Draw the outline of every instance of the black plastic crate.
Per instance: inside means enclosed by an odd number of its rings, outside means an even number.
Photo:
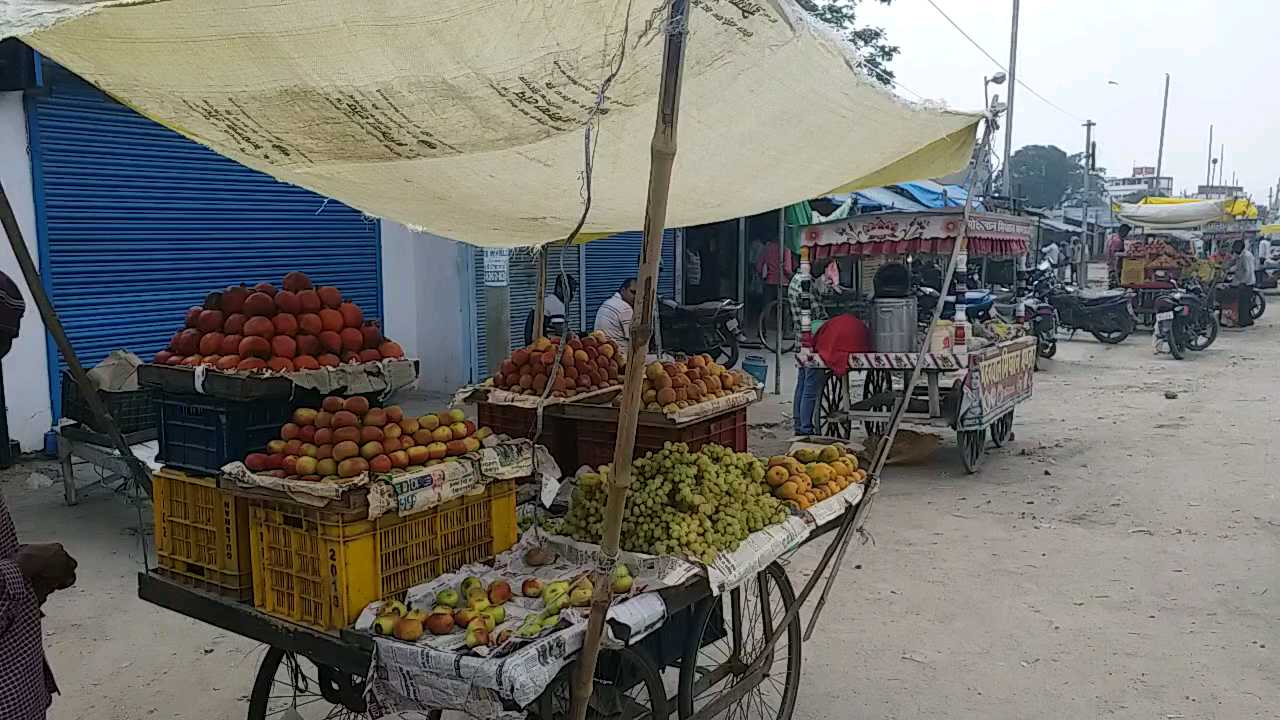
[[[103,401],[121,433],[127,434],[156,429],[157,419],[153,388],[141,387],[136,391],[113,392],[97,391]],[[107,433],[108,429],[94,415],[80,386],[68,370],[63,370],[61,376],[61,416],[74,420],[99,433]]]
[[[293,407],[290,401],[266,399],[250,401],[234,401],[199,395],[159,393],[156,399],[159,433],[158,461],[166,465],[204,474],[218,474],[222,466],[234,460],[243,460],[248,453],[263,450],[269,441],[278,437],[281,426],[290,419]]]

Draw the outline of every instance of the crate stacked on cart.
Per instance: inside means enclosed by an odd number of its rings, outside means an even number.
[[[218,595],[241,601],[252,600],[253,585],[249,551],[248,503],[220,486],[216,477],[189,474],[173,468],[163,468],[152,475],[153,504],[158,572],[183,584]]]
[[[487,483],[480,492],[465,494],[414,514],[400,515],[393,512],[371,520],[364,492],[319,508],[275,494],[248,493],[249,523],[255,606],[263,612],[291,622],[324,630],[338,630],[351,626],[369,602],[403,597],[409,588],[471,563],[487,562],[516,543],[515,481],[500,480]]]

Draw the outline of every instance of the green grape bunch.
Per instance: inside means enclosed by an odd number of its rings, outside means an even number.
[[[683,443],[667,443],[659,450],[633,461],[633,476],[621,530],[621,546],[623,550],[658,555],[679,555],[710,564],[720,552],[734,551],[749,534],[785,520],[789,514],[787,507],[770,493],[762,461],[748,453],[740,453],[718,445],[708,445],[694,453]],[[602,539],[604,511],[610,484],[611,466],[601,466],[596,473],[585,473],[580,478],[561,528],[563,533],[581,542],[598,543]]]

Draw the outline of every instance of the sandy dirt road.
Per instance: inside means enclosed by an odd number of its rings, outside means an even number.
[[[1251,333],[1225,332],[1213,349],[1180,362],[1154,356],[1145,334],[1114,348],[1081,338],[1062,344],[1058,358],[1036,377],[1035,399],[1019,408],[1013,444],[990,454],[980,475],[964,475],[951,437],[929,467],[892,468],[869,521],[876,544],[852,548],[816,638],[804,646],[805,672],[795,718],[839,718],[1280,718],[1280,459],[1274,449],[1280,432],[1280,320],[1265,318]],[[53,720],[242,719],[260,647],[137,600],[135,574],[141,566],[135,511],[118,498],[97,492],[72,509],[62,505],[59,486],[33,490],[26,479],[33,470],[57,476],[51,463],[15,467],[0,484],[24,541],[63,541],[80,562],[79,584],[49,600],[44,628],[47,651],[63,690],[49,715]],[[793,556],[788,570],[799,585],[818,558],[816,549]],[[779,445],[779,429],[760,428],[752,448],[766,452]]]

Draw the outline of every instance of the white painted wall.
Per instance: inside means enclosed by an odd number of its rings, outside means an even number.
[[[418,390],[425,393],[451,393],[468,380],[467,356],[473,323],[465,316],[468,305],[466,294],[471,288],[467,273],[467,259],[470,246],[426,233],[415,232],[398,223],[381,221],[384,333],[401,344],[407,355],[422,360]]]
[[[3,361],[4,385],[10,436],[19,441],[25,452],[43,447],[43,435],[51,426],[51,404],[48,382],[46,337],[40,317],[14,256],[6,241],[0,251],[0,269],[22,289],[27,306],[19,337]],[[0,93],[0,178],[33,259],[39,262],[30,163],[24,108],[20,91]]]

